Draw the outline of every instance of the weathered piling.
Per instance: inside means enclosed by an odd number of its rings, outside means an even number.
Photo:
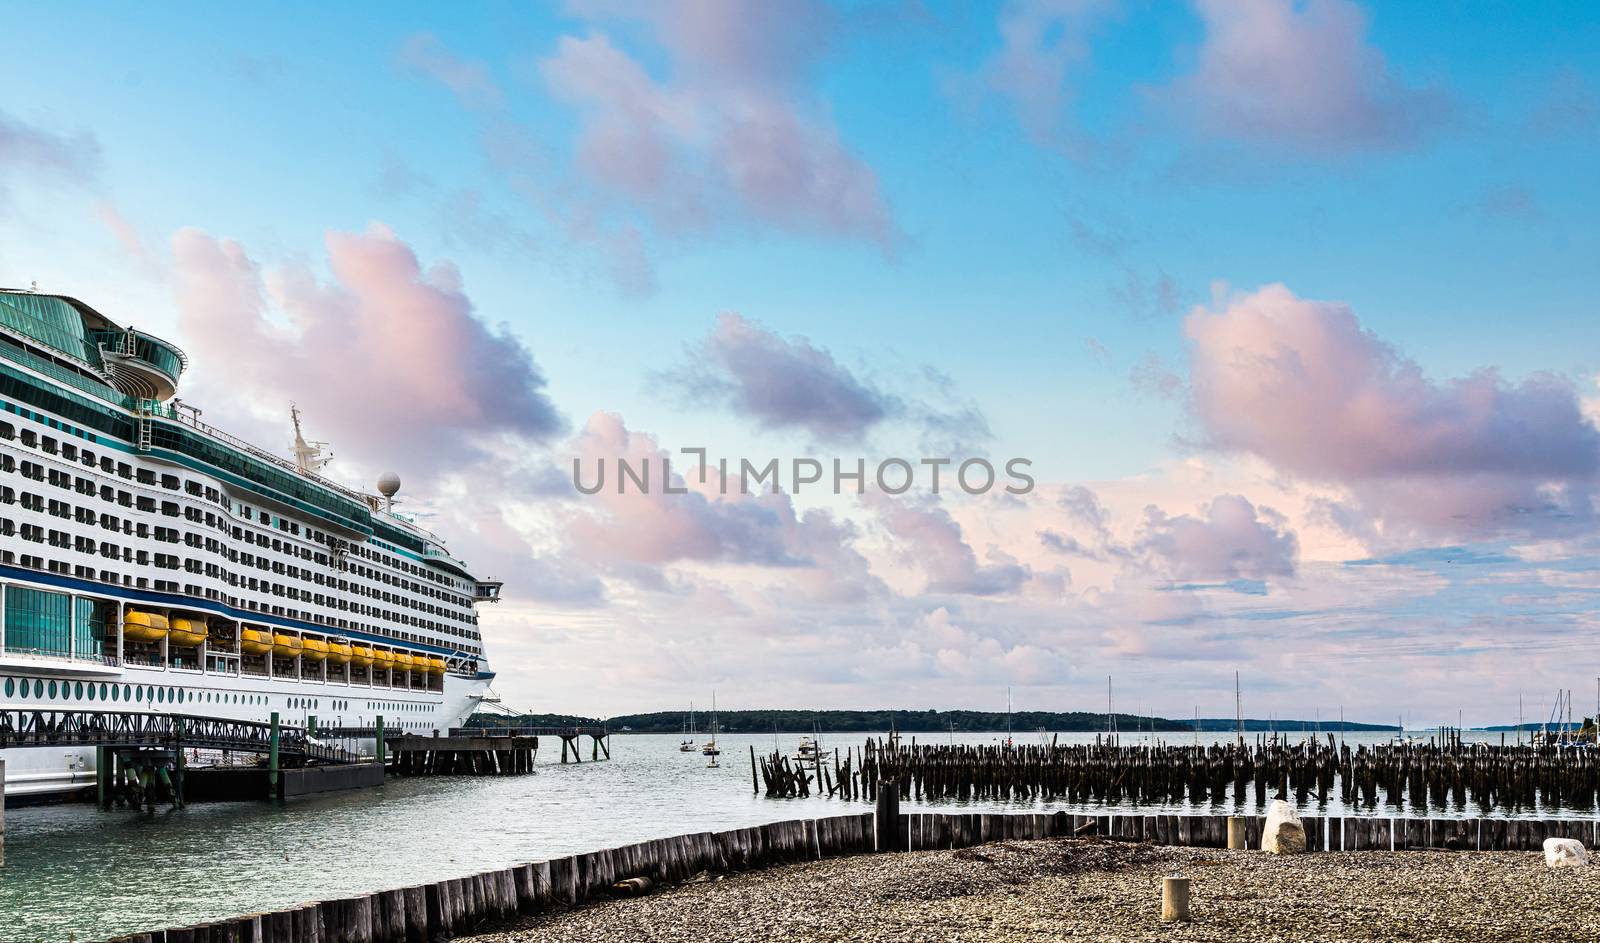
[[[1349,807],[1465,808],[1471,802],[1482,812],[1556,806],[1585,809],[1600,806],[1600,755],[1553,744],[1514,746],[1467,743],[1454,733],[1426,743],[1351,746],[1312,737],[1296,742],[1262,736],[1253,744],[1226,743],[1208,746],[1161,744],[1124,746],[1111,742],[1083,745],[928,745],[873,738],[864,745],[856,769],[848,760],[836,769],[827,795],[875,800],[881,783],[892,778],[902,798],[1007,801],[1062,801],[1074,803],[1253,803],[1263,807],[1269,797],[1282,797],[1301,805],[1337,796]],[[760,765],[768,796],[807,795],[811,784],[804,769],[791,769],[785,757],[775,754]]]

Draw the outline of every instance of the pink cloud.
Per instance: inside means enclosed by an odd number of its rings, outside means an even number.
[[[890,251],[899,237],[873,171],[845,148],[834,126],[804,84],[807,71],[827,45],[829,16],[819,4],[753,5],[689,1],[640,7],[591,4],[595,15],[644,21],[667,56],[669,78],[660,80],[602,33],[562,38],[554,54],[539,64],[552,93],[579,108],[585,118],[576,153],[579,169],[592,180],[611,189],[668,229],[704,227],[730,208],[790,230],[865,237]]]
[[[651,434],[629,430],[619,415],[602,412],[593,415],[565,450],[578,465],[581,483],[592,487],[604,461],[605,487],[575,500],[565,530],[574,552],[592,564],[637,581],[661,584],[659,567],[679,563],[728,564],[811,571],[806,584],[819,599],[853,598],[879,589],[864,560],[853,548],[855,526],[822,510],[797,511],[788,493],[759,489],[743,495],[733,480],[723,495],[714,460],[702,485],[694,456],[668,453]],[[649,493],[643,493],[630,479],[625,489],[619,486],[618,459],[649,476]],[[663,476],[670,460],[673,487],[687,489],[686,493],[665,493]]]
[[[1206,132],[1231,139],[1276,145],[1303,152],[1328,153],[1413,146],[1449,119],[1450,99],[1441,89],[1408,86],[1389,66],[1381,52],[1367,42],[1367,16],[1350,0],[1195,0],[1206,29],[1195,71],[1168,88],[1164,96],[1174,112]]]
[[[674,378],[692,394],[727,400],[732,407],[769,429],[799,428],[823,440],[855,439],[900,409],[898,400],[856,377],[825,349],[814,346],[806,337],[787,339],[733,312],[720,315],[710,335],[694,349],[693,363]]]
[[[1426,377],[1420,366],[1364,328],[1346,305],[1300,299],[1279,284],[1234,299],[1217,309],[1195,309],[1184,322],[1190,344],[1191,404],[1211,446],[1255,454],[1282,470],[1310,480],[1343,484],[1373,516],[1447,532],[1527,532],[1591,523],[1595,477],[1600,465],[1600,431],[1586,417],[1572,384],[1553,376],[1538,376],[1512,386],[1491,369],[1440,383]]]
[[[883,527],[894,540],[902,562],[921,569],[927,577],[925,592],[935,594],[958,594],[985,596],[1014,593],[1021,589],[1034,575],[1032,570],[998,548],[990,548],[986,555],[988,563],[982,563],[965,538],[961,527],[947,510],[931,499],[923,501],[896,500],[882,495],[872,495],[868,500]]]
[[[437,474],[459,467],[501,441],[541,442],[559,432],[564,424],[545,394],[543,378],[527,349],[513,336],[492,330],[478,318],[454,268],[445,262],[424,270],[412,249],[384,227],[374,225],[365,233],[330,232],[325,239],[331,280],[323,282],[307,268],[292,265],[266,274],[241,244],[188,228],[173,238],[179,329],[206,382],[227,388],[231,400],[277,402],[284,410],[292,399],[314,413],[320,433],[337,440],[344,453],[385,465],[405,461],[406,467]],[[395,455],[398,442],[407,454]]]
[[[397,54],[397,63],[412,74],[431,78],[445,85],[467,108],[497,108],[502,102],[503,96],[485,64],[461,59],[450,52],[436,36],[430,33],[419,33],[406,40]]]
[[[1011,100],[1027,133],[1042,145],[1080,149],[1083,140],[1067,128],[1068,110],[1073,96],[1068,81],[1073,72],[1086,66],[1091,58],[1090,31],[1116,8],[1115,0],[1011,0],[1002,8],[997,24],[1002,47],[983,65],[976,78],[990,91]]]
[[[1201,508],[1199,516],[1181,515],[1173,516],[1154,506],[1148,507],[1135,547],[1163,577],[1179,580],[1230,580],[1293,576],[1296,566],[1299,542],[1282,515],[1266,507],[1258,508],[1240,495],[1220,495]]]

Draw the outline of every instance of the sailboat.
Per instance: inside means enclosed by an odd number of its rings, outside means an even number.
[[[679,750],[686,753],[694,751],[695,745],[694,736],[695,732],[694,711],[692,702],[685,721],[684,732],[684,738],[680,743]]]
[[[708,767],[715,768],[719,766],[717,759],[721,751],[717,742],[717,738],[719,731],[719,726],[717,718],[715,695],[713,693],[713,705],[711,717],[710,738],[701,748],[702,754],[711,757]]]

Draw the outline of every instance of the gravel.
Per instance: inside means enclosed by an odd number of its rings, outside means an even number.
[[[1006,842],[967,849],[842,858],[702,880],[643,897],[600,902],[530,918],[501,932],[470,938],[477,943],[529,943],[552,941],[748,941],[785,937],[813,941],[1169,940],[1202,941],[1485,940],[1554,942],[1600,939],[1600,867],[1551,870],[1539,853],[1403,852],[1316,853],[1291,857],[1091,840]],[[1164,925],[1159,919],[1161,877],[1175,874],[1191,877],[1193,923]]]

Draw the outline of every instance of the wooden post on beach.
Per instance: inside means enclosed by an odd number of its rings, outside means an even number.
[[[1166,922],[1178,921],[1185,922],[1190,921],[1190,879],[1186,877],[1172,876],[1162,879],[1162,900],[1161,919]]]
[[[894,780],[890,777],[881,781],[876,803],[874,825],[876,850],[880,852],[902,850],[901,833],[899,827],[899,791]]]
[[[753,745],[749,746],[751,763],[753,793],[759,793],[760,787],[757,769],[757,763]]]

